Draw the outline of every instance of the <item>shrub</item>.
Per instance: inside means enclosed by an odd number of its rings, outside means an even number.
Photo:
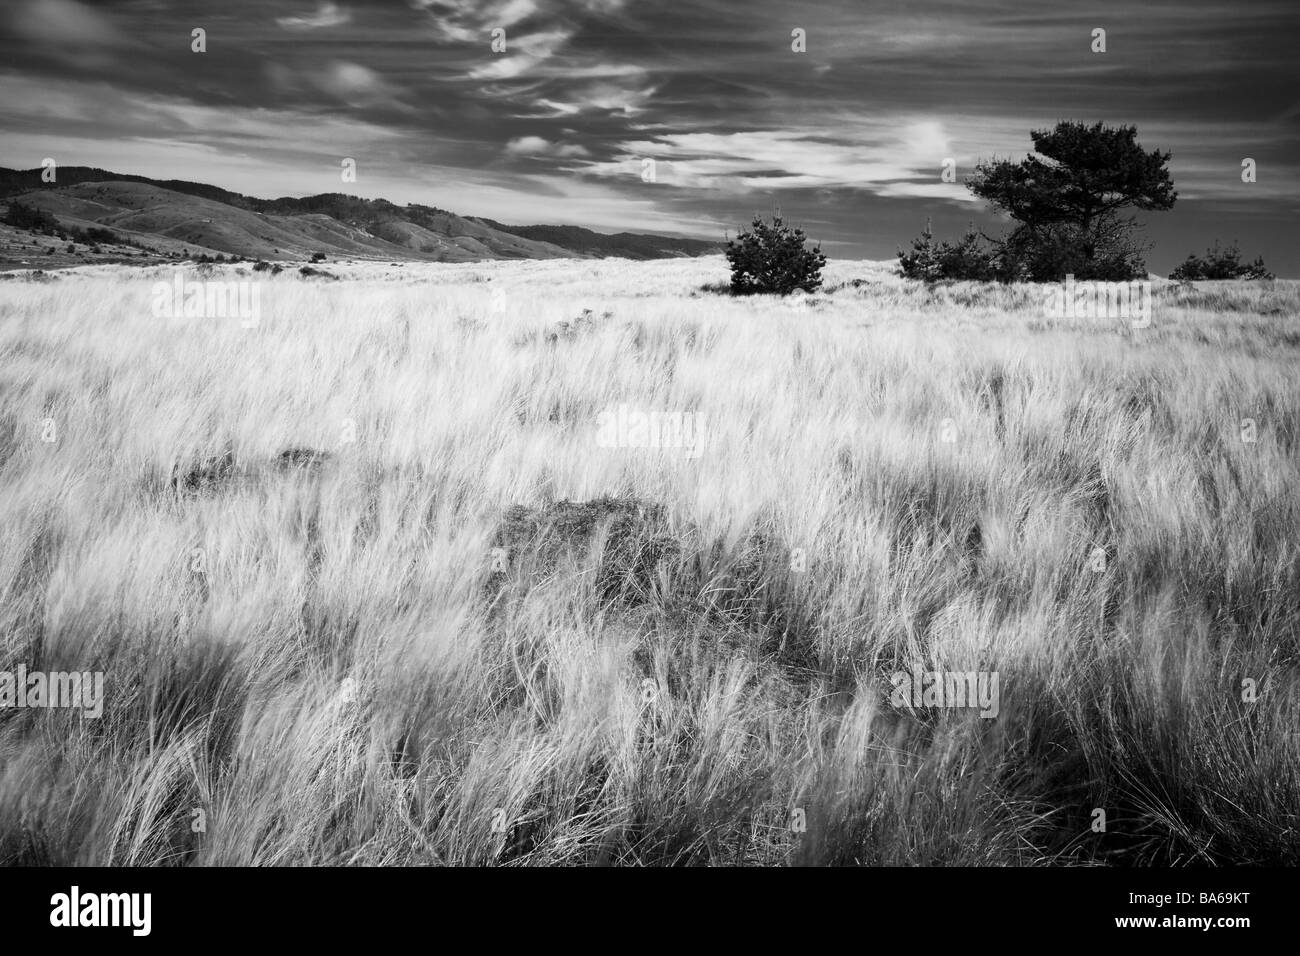
[[[315,263],[324,262],[327,258],[325,254],[321,252],[316,252],[311,255],[310,262]]]
[[[811,250],[805,248],[806,239],[803,230],[787,225],[777,213],[769,224],[757,216],[752,221],[751,230],[741,232],[736,239],[728,242],[725,252],[731,267],[731,292],[735,295],[770,293],[787,295],[797,290],[812,292],[821,286],[821,270],[827,261],[819,247]]]
[[[900,249],[898,253],[901,270],[904,277],[927,282],[937,281],[942,277],[938,259],[939,251],[928,223],[925,232],[918,237],[912,240],[912,248],[908,253]]]
[[[1192,254],[1169,275],[1171,280],[1257,279],[1271,279],[1275,276],[1268,271],[1261,257],[1257,257],[1252,263],[1244,264],[1240,262],[1241,253],[1236,244],[1222,249],[1217,241],[1212,249],[1208,249],[1204,258]]]
[[[1086,228],[1070,223],[1058,223],[1035,230],[1017,229],[1003,243],[1003,257],[1007,274],[1035,282],[1054,282],[1071,273],[1079,280],[1122,281],[1147,278],[1144,256],[1149,244],[1141,239],[1138,225],[1131,219],[1107,211]]]
[[[84,230],[75,227],[71,227],[61,233],[64,238],[93,246],[101,244],[109,244],[119,242],[116,236],[112,231],[99,227],[92,227]]]
[[[945,241],[935,243],[929,224],[926,231],[913,242],[911,252],[899,251],[900,266],[904,277],[930,282],[948,279],[961,280],[990,281],[1001,277],[999,260],[996,251],[981,246],[981,238],[973,226],[956,244]]]
[[[6,224],[21,229],[49,234],[58,229],[58,222],[51,214],[41,209],[24,204],[18,201],[10,201],[2,220]]]
[[[603,600],[640,604],[653,592],[660,565],[678,559],[682,548],[670,530],[666,508],[644,499],[605,497],[585,501],[558,501],[537,509],[518,504],[506,511],[492,541],[507,560],[486,579],[484,592],[491,606],[499,606],[511,591],[517,597],[534,584],[554,575],[565,554],[583,558],[598,557],[593,580]]]

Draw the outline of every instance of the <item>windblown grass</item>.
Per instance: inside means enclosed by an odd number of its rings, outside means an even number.
[[[106,705],[99,721],[60,710],[0,710],[0,861],[48,864],[950,864],[1300,862],[1300,374],[1300,288],[1296,283],[1161,285],[1150,329],[1112,319],[1045,319],[1035,288],[909,285],[873,264],[831,263],[826,292],[794,301],[731,298],[701,290],[725,274],[721,260],[335,268],[343,282],[265,279],[257,329],[230,319],[154,319],[149,287],[169,272],[95,268],[43,282],[0,282],[0,669],[105,671]],[[891,707],[888,676],[897,670],[995,670],[1001,677],[1001,713]],[[704,452],[597,446],[596,417],[615,405],[703,416]]]

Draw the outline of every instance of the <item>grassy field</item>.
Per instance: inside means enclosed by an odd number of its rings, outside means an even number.
[[[906,285],[884,264],[832,262],[825,293],[791,302],[723,297],[724,261],[696,260],[325,266],[339,282],[283,274],[262,281],[257,327],[228,318],[155,318],[151,288],[173,271],[106,266],[0,284],[0,669],[104,672],[103,717],[36,707],[0,709],[0,862],[52,864],[1145,864],[1300,863],[1300,283],[1158,285],[1149,329],[1114,319],[1047,319],[1038,288]],[[933,671],[996,673],[1000,710],[896,705],[890,675]],[[617,408],[689,422],[692,447],[641,447],[637,436],[601,439],[601,415]],[[208,278],[263,280],[242,266]]]

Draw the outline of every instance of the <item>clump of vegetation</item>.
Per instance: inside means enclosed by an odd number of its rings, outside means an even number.
[[[318,263],[326,261],[326,255],[322,252],[316,252],[311,255],[310,262],[313,263]]]
[[[579,315],[572,319],[563,320],[542,328],[535,328],[516,336],[513,343],[518,347],[526,347],[540,341],[550,346],[573,342],[596,331],[614,315],[611,311],[604,311],[598,316],[590,309],[583,309]]]
[[[787,225],[779,214],[775,214],[770,223],[756,216],[752,221],[750,230],[741,232],[736,239],[728,242],[725,252],[731,267],[731,291],[733,295],[768,294],[788,295],[796,291],[813,292],[822,285],[821,272],[827,259],[819,248],[807,249],[803,229]]]
[[[986,249],[970,234],[959,243],[933,247],[929,234],[915,241],[912,253],[900,253],[905,274],[932,281],[937,278],[997,278],[1003,281],[1060,282],[1068,273],[1082,280],[1124,281],[1147,276],[1144,257],[1148,245],[1139,239],[1136,219],[1121,214],[1127,209],[1158,211],[1171,209],[1177,198],[1167,166],[1171,153],[1144,150],[1136,140],[1136,127],[1060,122],[1052,129],[1031,132],[1035,151],[1022,161],[994,160],[979,163],[966,188],[1017,223],[1010,233]]]
[[[936,242],[928,223],[926,231],[912,243],[912,250],[905,252],[900,250],[898,254],[902,273],[906,277],[928,282],[955,280],[990,281],[1000,278],[999,263],[996,251],[983,245],[981,236],[972,226],[959,242],[954,243],[946,241]]]
[[[55,235],[59,230],[59,225],[57,219],[47,211],[28,205],[16,200],[11,200],[1,221],[13,227],[47,235]]]
[[[1267,269],[1261,255],[1250,263],[1241,263],[1241,253],[1235,242],[1229,247],[1221,247],[1217,241],[1212,249],[1208,249],[1204,258],[1190,253],[1186,260],[1174,269],[1169,278],[1174,280],[1193,281],[1200,280],[1253,279],[1273,279],[1274,275]]]
[[[170,486],[176,492],[187,495],[198,495],[215,490],[233,478],[237,472],[237,462],[232,448],[228,444],[220,453],[195,459],[190,461],[174,463],[171,471]]]
[[[509,583],[517,590],[525,589],[531,582],[553,574],[564,554],[581,560],[591,553],[600,557],[594,573],[597,591],[605,599],[618,599],[634,603],[643,600],[662,562],[677,557],[681,548],[669,530],[664,506],[641,499],[606,497],[584,502],[560,501],[541,508],[514,506],[506,512],[493,539],[497,559],[487,582],[487,594],[495,602]]]
[[[338,277],[324,270],[320,270],[304,265],[299,270],[300,275],[306,278],[310,278],[315,277],[330,280],[336,280]],[[275,275],[275,270],[271,273]]]
[[[91,227],[84,230],[73,228],[67,231],[70,237],[87,244],[93,245],[104,244],[113,244],[118,242],[116,235],[110,230],[100,227]]]
[[[283,469],[314,469],[330,461],[332,457],[331,452],[308,447],[292,447],[281,451],[276,460],[278,465]]]

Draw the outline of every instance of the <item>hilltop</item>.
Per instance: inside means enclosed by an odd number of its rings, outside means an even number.
[[[247,196],[207,184],[176,180],[159,180],[87,167],[60,167],[57,184],[42,184],[39,170],[0,169],[0,199],[36,208],[52,216],[72,241],[0,224],[0,267],[56,267],[98,261],[216,256],[302,262],[313,257],[450,262],[490,260],[617,257],[647,259],[702,255],[719,252],[721,243],[627,232],[609,236],[573,226],[511,226],[487,219],[463,216],[435,207],[335,194],[267,199]]]

